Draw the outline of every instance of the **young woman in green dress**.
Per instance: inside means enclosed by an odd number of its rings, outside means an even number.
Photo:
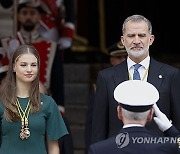
[[[11,57],[11,60],[9,64],[9,68],[5,79],[3,82],[1,89],[0,117],[1,121],[0,124],[1,138],[0,153],[3,154],[53,154],[59,154],[60,152],[58,143],[58,139],[67,134],[68,132],[65,125],[61,115],[55,102],[51,96],[44,95],[39,92],[39,77],[40,61],[38,52],[33,46],[27,45],[20,45],[16,50]]]

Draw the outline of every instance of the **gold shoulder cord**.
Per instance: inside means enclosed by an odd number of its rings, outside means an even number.
[[[27,139],[30,137],[30,132],[28,126],[28,119],[30,111],[30,100],[29,100],[27,105],[24,111],[23,110],[20,104],[18,99],[17,98],[16,103],[17,107],[19,115],[20,115],[21,121],[21,128],[20,137],[22,140]]]
[[[145,78],[146,77],[149,70],[149,66],[146,70],[142,79],[143,82]],[[133,79],[129,71],[128,72],[129,76],[129,80],[133,80]]]

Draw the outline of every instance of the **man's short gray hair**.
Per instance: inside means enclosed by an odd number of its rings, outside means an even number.
[[[122,31],[123,35],[125,32],[125,28],[128,21],[136,22],[140,22],[143,21],[147,23],[149,34],[152,34],[152,25],[150,21],[148,19],[141,15],[134,15],[130,16],[127,18],[125,20],[122,27]]]
[[[125,118],[129,120],[137,120],[135,121],[145,120],[147,117],[150,111],[150,110],[143,112],[135,112],[129,111],[123,108],[122,109],[122,113]]]

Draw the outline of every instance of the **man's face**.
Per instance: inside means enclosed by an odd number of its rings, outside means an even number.
[[[22,8],[19,12],[18,17],[18,21],[19,19],[20,24],[25,31],[29,31],[29,32],[34,30],[35,26],[39,23],[40,18],[40,14],[36,8],[29,7],[26,7]]]
[[[128,53],[128,55],[132,60],[137,59],[142,60],[146,57],[148,56],[149,52],[149,46],[153,43],[154,39],[154,36],[150,34],[149,33],[147,24],[143,21],[139,22],[133,22],[129,21],[126,25],[125,30],[125,32],[121,38],[121,40],[126,49],[126,50]]]

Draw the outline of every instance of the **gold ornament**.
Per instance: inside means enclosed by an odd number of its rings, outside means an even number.
[[[23,110],[18,100],[18,98],[16,102],[17,107],[21,120],[21,126],[20,137],[22,140],[27,139],[30,137],[30,132],[28,126],[28,118],[30,110],[30,100],[29,100],[27,105],[25,109],[25,111],[23,111]]]

